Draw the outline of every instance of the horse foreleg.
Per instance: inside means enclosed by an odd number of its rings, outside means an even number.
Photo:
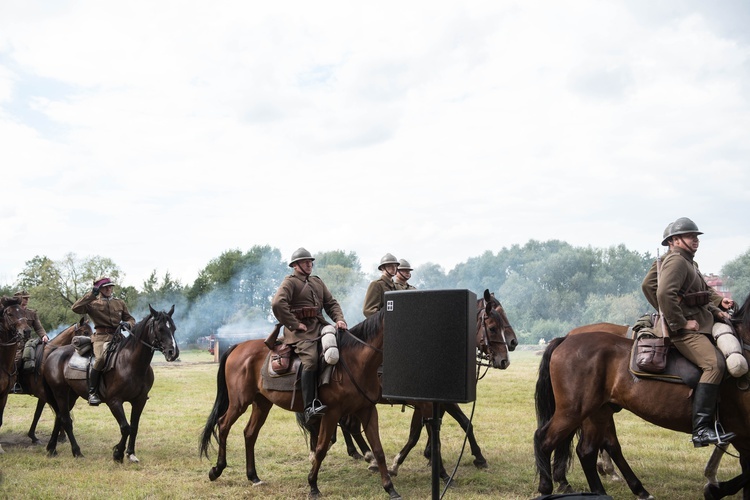
[[[410,452],[417,444],[421,435],[423,424],[422,411],[415,406],[410,425],[409,436],[404,446],[394,458],[394,460],[389,472],[392,476],[397,476],[399,467],[405,460]]]
[[[260,429],[264,424],[272,407],[272,403],[266,399],[258,396],[253,403],[250,418],[244,430],[246,461],[246,474],[248,479],[255,485],[260,485],[262,482],[257,475],[254,452],[254,448]]]
[[[77,458],[84,458],[73,432],[73,425],[70,410],[74,404],[58,400],[57,404],[60,411],[56,413],[53,431],[46,449],[49,456],[55,456],[57,453],[56,448],[59,430],[63,429],[67,435],[70,443],[73,456]],[[73,394],[73,401],[75,401],[75,394]]]
[[[107,404],[112,414],[118,423],[121,435],[120,441],[113,447],[113,459],[117,462],[122,463],[124,458],[124,453],[127,440],[130,434],[130,426],[125,415],[124,409],[121,402],[117,401],[109,401]]]
[[[129,437],[125,454],[131,463],[140,463],[135,453],[135,447],[139,426],[139,422],[144,408],[148,398],[144,396],[144,398],[131,402],[131,413]]]
[[[475,457],[474,464],[477,468],[487,468],[488,466],[487,462],[480,449],[473,432],[473,425],[466,415],[463,412],[458,404],[455,403],[443,404],[443,406],[446,412],[451,415],[466,433],[469,442],[472,455]]]
[[[385,462],[385,457],[379,435],[379,428],[377,407],[374,405],[368,409],[361,410],[358,414],[361,422],[365,423],[364,428],[365,434],[375,457],[381,477],[381,483],[386,492],[388,492],[390,498],[401,498],[397,492],[393,484]]]

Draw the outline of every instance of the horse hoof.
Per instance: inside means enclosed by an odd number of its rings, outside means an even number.
[[[254,487],[264,485],[264,482],[261,480],[256,481],[258,482],[254,481],[252,482],[252,486]]]
[[[47,450],[47,453],[48,457],[53,457],[57,456],[57,451],[55,450]]]
[[[361,454],[357,452],[354,452],[350,454],[350,457],[355,460],[363,460],[364,458]]]
[[[130,463],[139,463],[139,459],[133,454],[128,454],[127,456]]]
[[[368,467],[368,471],[373,472],[378,472],[379,470],[378,466],[377,464],[373,464],[371,463]]]
[[[388,472],[391,477],[396,477],[398,474],[398,470],[396,469],[388,469]]]
[[[214,467],[210,469],[209,474],[209,480],[214,481],[220,477],[221,473],[222,472],[217,471],[216,467]]]
[[[473,462],[475,466],[475,467],[481,469],[486,469],[488,468],[488,464],[486,460],[482,459],[483,460],[477,459]]]

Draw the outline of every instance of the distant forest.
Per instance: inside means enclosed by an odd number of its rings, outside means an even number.
[[[576,326],[603,321],[628,325],[651,309],[641,292],[639,285],[656,256],[629,250],[623,245],[608,248],[576,247],[560,240],[540,241],[531,240],[522,246],[517,245],[471,258],[447,272],[441,266],[431,263],[416,265],[410,282],[419,289],[469,289],[480,297],[486,288],[502,302],[521,343],[529,344],[562,335]],[[229,250],[209,262],[192,284],[182,284],[168,273],[158,277],[155,270],[140,288],[116,286],[115,293],[127,302],[132,313],[138,320],[147,315],[149,303],[156,309],[168,310],[174,303],[179,342],[189,343],[209,334],[257,332],[259,337],[272,329],[271,299],[281,281],[291,271],[279,250],[270,246],[254,246],[248,250]],[[107,274],[117,282],[124,272],[112,260],[101,256],[79,259],[75,254],[69,254],[59,262],[40,255],[28,261],[15,282],[0,287],[0,294],[8,296],[21,287],[31,294],[29,307],[37,310],[44,327],[52,334],[78,320],[69,307],[88,290],[96,277]],[[343,308],[348,324],[353,325],[362,320],[362,305],[367,284],[378,276],[363,273],[357,253],[334,250],[317,253],[313,273],[321,277]],[[750,254],[749,250],[721,268],[721,274],[734,299],[741,304],[750,293]]]

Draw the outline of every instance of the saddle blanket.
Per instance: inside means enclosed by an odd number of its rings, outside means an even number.
[[[87,372],[90,361],[90,357],[84,357],[75,352],[74,352],[64,369],[64,378],[71,380],[76,380],[87,379]]]
[[[301,363],[296,355],[292,354],[292,367],[289,372],[281,375],[276,374],[270,371],[270,363],[272,351],[269,350],[264,361],[261,371],[262,387],[267,390],[284,391],[289,392],[299,390],[299,374],[301,370]],[[324,363],[325,367],[319,378],[319,386],[329,383],[333,372],[333,366]]]

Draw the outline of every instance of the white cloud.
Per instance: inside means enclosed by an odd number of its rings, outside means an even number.
[[[634,2],[478,2],[443,7],[423,2],[363,5],[349,2],[262,4],[224,1],[194,4],[135,2],[121,5],[71,0],[50,10],[45,3],[16,2],[0,5],[0,162],[20,173],[5,180],[0,215],[6,236],[0,254],[0,276],[10,281],[33,255],[102,254],[117,262],[136,286],[155,268],[189,283],[208,261],[228,249],[270,244],[288,255],[301,244],[314,251],[337,249],[357,252],[366,270],[388,251],[417,263],[436,262],[448,268],[471,257],[534,239],[562,239],[577,245],[607,246],[622,243],[635,250],[655,252],[665,223],[679,216],[691,216],[705,232],[702,269],[713,272],[750,246],[744,207],[748,185],[748,41],[732,19],[748,18],[744,4],[683,3],[676,10]]]

